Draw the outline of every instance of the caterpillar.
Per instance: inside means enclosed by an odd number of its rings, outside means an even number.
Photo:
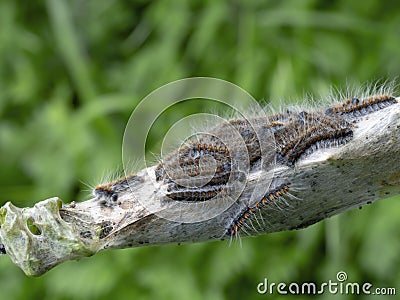
[[[387,107],[393,104],[397,103],[397,101],[394,97],[387,94],[383,94],[381,95],[375,95],[367,97],[362,99],[356,98],[350,98],[346,100],[339,104],[334,105],[326,110],[326,115],[337,115],[355,117],[366,115],[373,112]]]
[[[315,127],[307,131],[304,135],[300,137],[300,142],[287,153],[287,164],[291,166],[303,155],[308,155],[320,148],[326,148],[330,147],[337,146],[347,143],[353,136],[353,132],[351,128],[334,129]]]
[[[132,182],[137,179],[136,174],[132,174],[108,183],[104,184],[97,185],[93,190],[93,194],[99,201],[99,203],[107,207],[111,207],[118,204],[119,197],[119,193],[128,190]]]
[[[176,189],[168,191],[166,195],[168,198],[179,201],[204,201],[209,200],[215,197],[222,192],[227,190],[226,185],[211,185],[213,186],[208,186],[197,188],[190,188]]]
[[[312,126],[301,133],[297,136],[290,139],[279,148],[277,150],[277,161],[292,166],[304,155],[308,155],[320,148],[327,148],[341,145],[346,143],[353,137],[353,131],[351,127],[335,128],[331,128],[323,126]]]
[[[327,116],[318,112],[310,112],[302,111],[295,116],[291,116],[292,122],[282,129],[275,132],[275,140],[277,145],[276,149],[277,161],[292,167],[299,158],[304,155],[310,154],[314,151],[322,147],[323,148],[338,146],[345,143],[351,139],[353,133],[352,129],[353,125],[345,120]]]
[[[231,236],[237,236],[240,230],[245,226],[246,222],[252,218],[256,212],[260,210],[271,202],[277,200],[283,196],[289,194],[289,187],[290,183],[285,183],[273,189],[263,196],[261,200],[254,205],[249,207],[245,207],[245,209],[231,222],[226,230],[226,235]]]

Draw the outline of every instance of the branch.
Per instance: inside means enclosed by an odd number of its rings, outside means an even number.
[[[400,172],[398,166],[400,155],[400,105],[397,98],[397,103],[359,118],[352,129],[353,136],[345,145],[319,150],[298,160],[294,166],[283,163],[274,164],[272,168],[252,168],[247,178],[245,187],[237,199],[224,208],[221,201],[165,201],[166,185],[155,180],[155,166],[140,171],[130,182],[130,188],[119,191],[117,203],[108,205],[97,197],[81,203],[62,204],[61,200],[55,197],[39,202],[31,208],[18,208],[8,202],[0,210],[0,240],[9,256],[27,275],[38,276],[64,261],[90,256],[101,250],[173,243],[186,243],[231,238],[241,235],[254,235],[303,228],[329,217],[359,206],[400,193]],[[264,196],[276,200],[262,203],[253,194],[260,182],[268,191]],[[199,215],[199,211],[211,213],[221,211],[211,218]]]

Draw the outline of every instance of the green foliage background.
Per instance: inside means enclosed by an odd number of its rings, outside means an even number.
[[[331,85],[344,86],[349,83],[396,77],[400,70],[400,4],[395,1],[366,0],[362,1],[337,0],[225,1],[148,1],[72,0],[20,1],[2,0],[0,7],[0,204],[10,201],[21,207],[57,195],[66,202],[90,198],[82,181],[93,185],[105,173],[121,165],[121,144],[125,124],[137,103],[156,88],[171,81],[192,76],[209,76],[228,80],[246,89],[257,99],[272,101],[301,99],[307,91],[315,95],[328,91]],[[392,198],[327,220],[304,230],[243,239],[243,247],[220,242],[107,251],[81,261],[65,263],[39,278],[28,278],[5,257],[0,257],[0,298],[5,299],[237,299],[277,298],[277,294],[258,296],[255,285],[266,277],[273,282],[298,282],[335,280],[337,271],[346,271],[351,282],[368,281],[379,287],[400,287],[400,198]],[[319,295],[315,299],[331,299],[332,295]],[[184,113],[192,108],[183,106],[176,109]],[[371,295],[357,299],[375,299]],[[346,298],[336,294],[335,299]]]

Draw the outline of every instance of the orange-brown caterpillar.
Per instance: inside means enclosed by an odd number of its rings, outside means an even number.
[[[379,95],[370,96],[366,98],[362,99],[354,98],[348,99],[341,103],[333,106],[327,109],[326,112],[327,115],[339,115],[359,117],[387,107],[398,102],[393,96],[383,94]]]
[[[226,234],[231,237],[236,236],[243,227],[245,225],[246,221],[253,217],[254,213],[264,207],[269,203],[276,200],[289,193],[289,183],[281,185],[270,191],[258,202],[253,206],[244,208],[246,209],[237,217],[233,220],[226,231]]]
[[[303,155],[311,154],[314,151],[320,148],[326,148],[343,144],[350,140],[353,134],[352,125],[348,122],[340,118],[327,116],[320,113],[302,111],[296,117],[292,117],[292,122],[288,125],[275,133],[275,138],[277,146],[276,152],[277,154],[277,161],[292,166]]]

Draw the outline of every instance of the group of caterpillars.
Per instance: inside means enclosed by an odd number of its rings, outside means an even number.
[[[363,98],[350,98],[342,102],[335,103],[323,110],[288,112],[271,115],[266,118],[255,118],[250,120],[238,119],[225,122],[211,129],[209,133],[200,135],[195,139],[187,142],[157,165],[155,169],[156,181],[165,184],[167,188],[166,198],[170,201],[184,201],[188,203],[196,203],[200,201],[207,201],[221,194],[230,192],[230,182],[245,181],[247,176],[237,166],[237,162],[247,158],[251,168],[259,165],[262,160],[271,158],[263,155],[260,141],[273,137],[275,148],[272,152],[276,163],[292,167],[303,157],[308,155],[320,148],[336,147],[344,144],[352,139],[354,122],[359,117],[387,107],[398,101],[392,96],[383,93]],[[225,234],[230,237],[237,236],[241,229],[245,232],[246,221],[250,222],[255,213],[270,203],[290,195],[290,183],[284,182],[270,188],[268,192],[256,203],[243,209],[227,225]],[[119,203],[119,193],[127,189],[131,181],[135,179],[135,174],[122,179],[96,186],[93,193],[102,205],[111,207]],[[247,157],[236,151],[238,143],[244,143]],[[228,129],[233,128],[240,135],[240,139]],[[212,161],[205,159],[209,157]]]

